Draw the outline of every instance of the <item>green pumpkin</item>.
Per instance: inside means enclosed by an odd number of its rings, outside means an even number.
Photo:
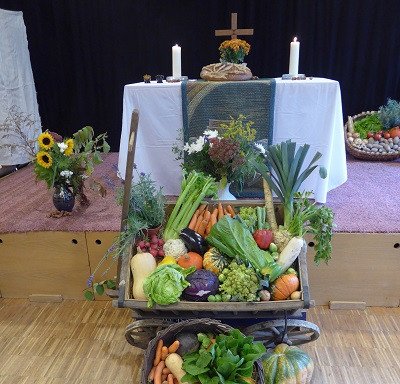
[[[228,262],[227,258],[220,253],[215,247],[212,247],[204,254],[203,259],[203,268],[212,272],[217,275],[219,275],[222,271],[228,264]]]
[[[294,346],[289,346],[286,344],[279,344],[271,351],[267,353],[262,362],[264,373],[265,384],[306,384],[310,383],[312,377],[314,366],[313,362],[309,355],[300,349]]]

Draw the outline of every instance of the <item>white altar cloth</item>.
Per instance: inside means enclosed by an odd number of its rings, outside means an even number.
[[[299,144],[310,143],[308,160],[318,151],[324,154],[317,164],[326,167],[328,175],[326,179],[320,179],[317,169],[306,181],[300,189],[313,191],[315,200],[324,204],[328,192],[347,181],[346,155],[345,153],[340,85],[337,81],[320,78],[294,81],[290,80],[282,80],[278,78],[276,82],[273,139],[273,144],[290,139]],[[139,110],[139,123],[136,146],[135,161],[139,172],[150,173],[157,184],[164,187],[163,192],[168,195],[178,195],[180,191],[181,172],[180,165],[171,149],[178,140],[179,132],[183,127],[180,83],[152,83],[150,84],[140,83],[126,85],[124,89],[122,129],[121,135],[118,166],[120,177],[125,178],[126,163],[131,114],[135,108]]]

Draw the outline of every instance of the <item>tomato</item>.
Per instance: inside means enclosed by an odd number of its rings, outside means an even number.
[[[381,139],[382,135],[380,133],[376,133],[377,134],[374,134],[373,138],[375,139],[373,140],[379,141]]]

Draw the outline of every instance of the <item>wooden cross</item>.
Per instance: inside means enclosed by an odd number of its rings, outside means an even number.
[[[221,30],[215,30],[215,36],[227,36],[231,35],[231,39],[236,39],[238,35],[253,35],[254,31],[254,29],[237,29],[237,13],[232,13],[231,16],[231,29]]]

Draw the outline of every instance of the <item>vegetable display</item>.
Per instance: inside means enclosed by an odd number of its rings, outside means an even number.
[[[286,344],[279,344],[271,351],[269,351],[263,359],[264,380],[266,384],[308,384],[311,382],[314,366],[312,359],[302,350],[294,346],[289,346]]]

